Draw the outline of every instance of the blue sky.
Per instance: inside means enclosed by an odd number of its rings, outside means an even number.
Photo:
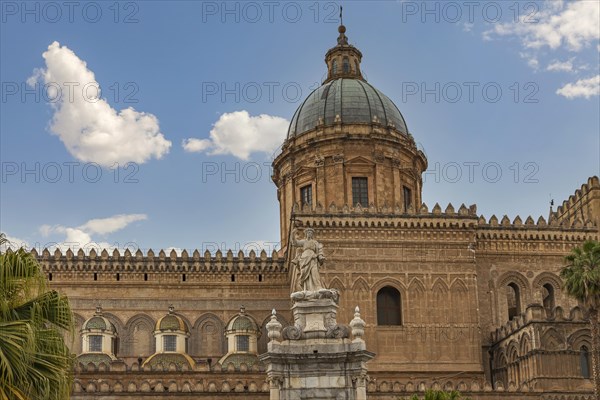
[[[16,241],[38,246],[67,242],[121,247],[198,249],[273,247],[279,239],[278,203],[268,167],[296,107],[325,77],[324,53],[336,43],[339,20],[335,2],[243,2],[135,1],[115,2],[75,2],[72,10],[59,3],[27,2],[2,2],[0,53],[2,92],[0,123],[2,172],[0,230]],[[350,42],[364,52],[362,66],[369,82],[389,96],[401,110],[410,130],[430,160],[422,196],[427,204],[476,204],[482,215],[547,216],[551,197],[559,204],[600,169],[599,36],[600,9],[596,1],[508,2],[468,2],[344,1],[344,22]],[[96,99],[94,81],[100,85],[101,95]]]

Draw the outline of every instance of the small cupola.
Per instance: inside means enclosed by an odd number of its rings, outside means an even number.
[[[360,66],[362,58],[362,53],[355,47],[348,43],[348,38],[345,34],[347,28],[343,25],[340,25],[338,29],[339,35],[337,40],[338,44],[326,53],[325,60],[328,70],[328,75],[325,83],[338,78],[350,78],[364,80]]]
[[[116,360],[118,338],[116,328],[103,314],[102,306],[98,306],[93,316],[85,321],[80,332],[82,340],[82,353],[78,358],[78,362],[84,364],[93,363],[97,365],[102,362],[109,363]]]
[[[178,369],[185,367],[190,369],[196,364],[188,354],[188,339],[190,335],[189,329],[185,321],[180,316],[175,313],[174,307],[170,305],[167,314],[159,319],[156,323],[154,332],[156,352],[142,364],[154,367],[161,363],[166,368],[172,363],[176,365]]]
[[[174,312],[174,308],[171,304],[169,308],[168,314],[159,319],[156,324],[154,334],[156,342],[156,353],[163,353],[172,352],[179,353],[187,353],[187,341],[190,335],[189,330],[184,320]]]
[[[241,305],[240,312],[229,320],[224,333],[227,339],[228,347],[228,353],[220,359],[219,363],[224,366],[233,363],[237,369],[243,362],[249,367],[258,362],[257,353],[257,345],[258,339],[261,335],[261,331],[259,326],[253,317],[247,314],[244,306]]]

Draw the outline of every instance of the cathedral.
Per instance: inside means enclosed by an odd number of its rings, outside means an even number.
[[[367,82],[361,71],[362,52],[350,43],[342,24],[336,45],[326,52],[327,78],[301,104],[292,118],[285,141],[273,163],[273,177],[279,203],[281,250],[272,253],[192,252],[139,251],[35,252],[53,288],[68,294],[75,314],[76,332],[69,342],[76,357],[73,399],[262,399],[277,398],[282,380],[269,379],[272,342],[278,342],[272,326],[280,326],[292,336],[297,317],[291,313],[291,295],[305,279],[299,269],[303,256],[296,245],[303,234],[318,241],[319,279],[336,300],[337,319],[349,325],[366,345],[364,387],[367,399],[401,399],[428,389],[457,390],[475,400],[500,399],[592,400],[590,329],[584,309],[563,292],[559,273],[568,252],[588,239],[600,239],[600,182],[597,176],[591,177],[545,218],[480,216],[475,205],[425,205],[422,200],[422,176],[429,162],[418,148],[401,112],[390,98]]]

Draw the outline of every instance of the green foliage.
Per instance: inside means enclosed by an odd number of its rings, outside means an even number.
[[[427,390],[424,395],[420,397],[419,395],[415,394],[409,398],[404,400],[470,400],[469,398],[465,398],[457,391],[451,391],[449,392],[443,391]]]
[[[66,332],[73,332],[73,318],[68,299],[64,295],[48,289],[46,279],[37,261],[32,255],[21,248],[16,251],[8,251],[0,254],[0,400],[61,400],[69,398],[72,384],[72,370],[73,360],[62,334]],[[0,246],[7,243],[5,235],[0,233]]]
[[[563,285],[564,290],[572,297],[582,303],[589,313],[590,325],[590,329],[592,340],[592,363],[594,383],[594,390],[596,398],[600,398],[600,330],[599,323],[600,301],[600,243],[592,240],[588,240],[580,247],[573,248],[569,255],[565,257],[566,265],[561,272],[561,276],[564,282]]]
[[[574,248],[569,255],[565,257],[566,265],[561,272],[561,276],[564,282],[564,288],[569,295],[579,301],[589,309],[598,310],[600,307],[600,243],[588,239],[581,247]]]

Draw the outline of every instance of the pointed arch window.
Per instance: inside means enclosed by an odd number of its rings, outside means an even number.
[[[400,293],[395,287],[387,286],[378,291],[377,296],[377,317],[378,325],[389,326],[394,326],[401,325],[402,316],[401,307],[401,298]]]
[[[590,379],[590,355],[588,347],[584,345],[584,346],[581,347],[580,352],[580,365],[582,377],[586,379]]]
[[[510,321],[521,313],[521,308],[520,289],[518,285],[514,283],[509,283],[506,288],[507,294],[508,316]]]
[[[547,312],[549,313],[554,309],[555,305],[555,293],[554,286],[549,283],[547,283],[542,286],[543,305]]]

